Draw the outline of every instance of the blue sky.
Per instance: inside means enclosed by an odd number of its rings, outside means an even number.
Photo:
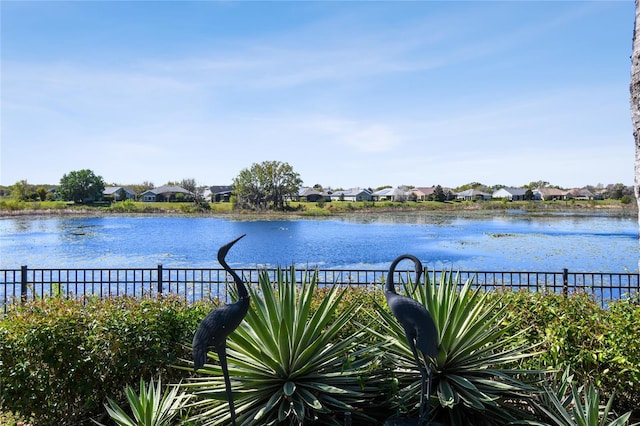
[[[10,185],[25,178],[29,183],[57,183],[65,172],[89,168],[109,183],[130,184],[150,181],[158,185],[191,177],[203,185],[229,184],[242,169],[270,159],[289,163],[308,186],[318,183],[326,187],[376,187],[384,185],[457,186],[473,181],[517,186],[540,180],[564,187],[617,183],[632,184],[634,147],[629,109],[630,62],[634,1],[454,2],[314,2],[2,1],[1,8],[1,136],[0,185]]]

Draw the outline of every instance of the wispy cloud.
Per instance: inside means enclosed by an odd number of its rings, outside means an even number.
[[[626,72],[622,77],[612,74],[612,65],[629,59],[609,56],[604,48],[595,53],[571,42],[581,28],[598,21],[596,12],[606,16],[618,6],[601,3],[457,3],[343,3],[276,4],[272,7],[310,8],[306,19],[270,25],[268,31],[257,28],[235,31],[172,28],[167,35],[152,18],[130,28],[151,26],[145,42],[107,44],[103,53],[86,60],[82,53],[92,50],[74,38],[74,48],[63,48],[63,31],[48,55],[2,56],[2,184],[10,184],[39,170],[57,178],[89,157],[58,158],[58,152],[71,157],[90,146],[101,153],[95,164],[109,171],[111,180],[128,181],[181,179],[195,173],[197,180],[226,183],[243,167],[269,158],[289,162],[311,181],[323,183],[329,163],[332,186],[439,182],[444,185],[484,179],[506,182],[512,176],[519,181],[530,175],[559,174],[571,158],[579,157],[583,165],[612,164],[632,151],[631,141],[623,140],[629,130]],[[32,159],[25,151],[52,145],[58,146],[49,159]],[[253,4],[225,5],[224,13],[251,11]],[[627,41],[630,34],[618,35],[619,23],[608,31]],[[109,34],[96,32],[91,40],[110,40]],[[572,55],[547,56],[547,51],[568,52]],[[38,34],[37,40],[47,46],[47,34]],[[616,172],[626,165],[606,166]],[[82,25],[83,31],[93,31],[90,25]],[[384,175],[375,169],[384,163]],[[34,165],[27,171],[20,164]],[[148,36],[157,33],[163,41]]]

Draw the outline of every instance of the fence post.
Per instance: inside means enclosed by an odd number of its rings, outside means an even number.
[[[158,294],[162,294],[163,288],[163,268],[162,264],[158,264],[157,269],[157,290]]]
[[[567,296],[568,294],[568,270],[569,269],[565,268],[563,270],[563,288],[562,292],[564,296]]]
[[[25,265],[21,266],[21,287],[20,291],[21,297],[21,303],[23,303],[27,301],[27,267],[28,266]]]

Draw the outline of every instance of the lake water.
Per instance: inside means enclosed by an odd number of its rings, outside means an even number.
[[[353,269],[386,269],[394,258],[405,252],[418,256],[429,269],[442,269],[490,271],[561,271],[564,267],[573,272],[637,272],[639,255],[637,218],[600,215],[579,215],[557,214],[533,215],[513,211],[494,214],[463,215],[456,213],[421,213],[353,215],[327,219],[247,220],[213,217],[130,217],[120,216],[98,217],[24,217],[0,219],[0,269],[19,268],[22,264],[35,268],[104,268],[155,267],[158,263],[168,267],[219,267],[215,254],[220,246],[242,234],[247,234],[227,256],[232,267],[263,267],[290,266]]]

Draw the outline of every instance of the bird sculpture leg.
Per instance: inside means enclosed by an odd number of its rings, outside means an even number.
[[[231,415],[232,425],[236,426],[236,418],[233,398],[228,370],[226,355],[226,345],[222,344],[217,348],[217,352],[221,366],[224,378],[227,397]]]
[[[431,396],[431,392],[432,370],[427,363],[426,370],[426,399],[425,418],[424,425],[430,426],[431,422],[430,420]]]
[[[418,354],[413,338],[407,337],[408,342],[414,356],[415,361],[421,376],[421,391],[420,395],[419,416],[419,425],[429,425],[429,407],[427,407],[426,414],[425,418],[425,409],[424,405],[425,395],[425,388],[427,387],[428,375],[428,370],[426,370]],[[428,394],[427,398],[429,398],[430,390]],[[426,417],[426,421],[424,420]]]

